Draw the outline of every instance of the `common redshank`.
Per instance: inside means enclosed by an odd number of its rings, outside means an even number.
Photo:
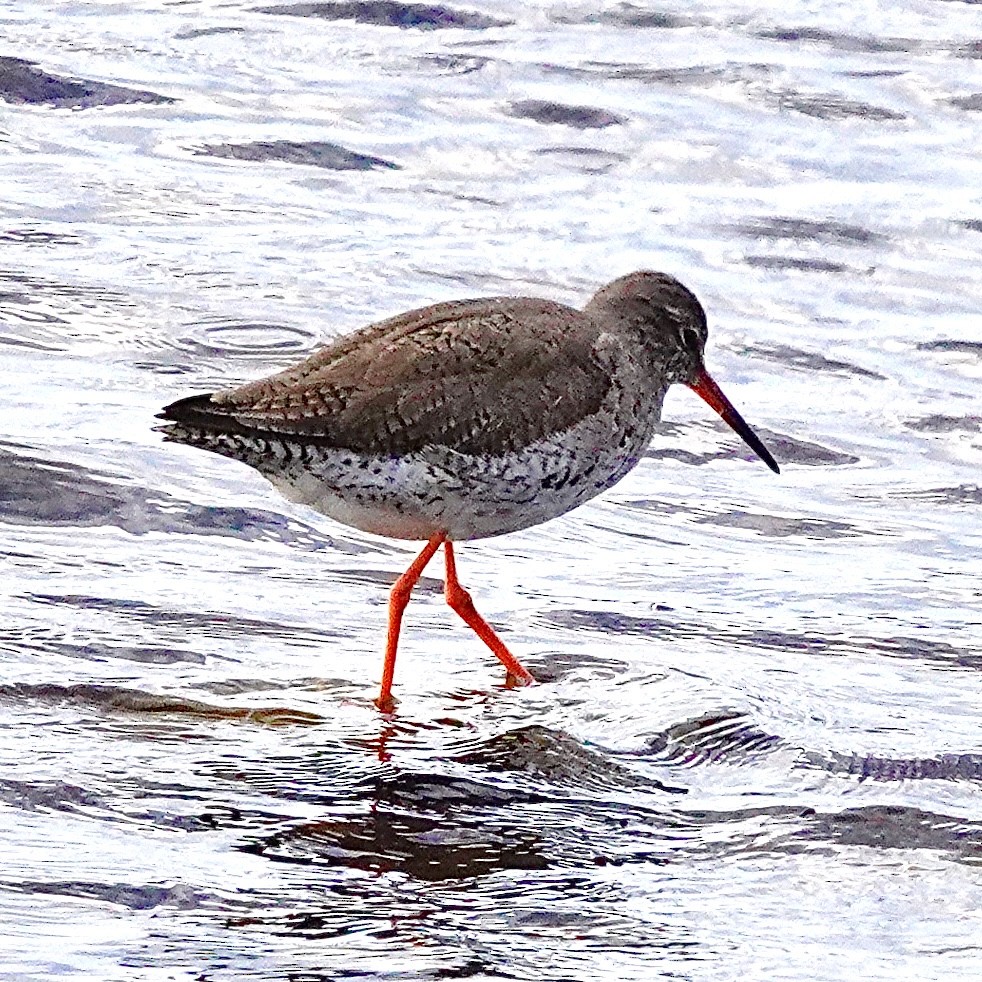
[[[702,362],[708,323],[696,296],[671,275],[640,270],[601,287],[582,311],[540,298],[502,297],[443,302],[377,322],[325,346],[294,367],[236,388],[181,399],[162,410],[167,438],[240,460],[256,468],[288,498],[365,532],[401,539],[426,540],[425,547],[391,589],[386,650],[378,706],[389,711],[400,626],[412,589],[441,544],[446,555],[445,599],[506,666],[509,681],[534,681],[479,613],[457,578],[453,542],[515,532],[563,514],[614,485],[636,465],[646,449],[670,384],[683,383],[698,393],[775,473],[776,461],[708,374]]]

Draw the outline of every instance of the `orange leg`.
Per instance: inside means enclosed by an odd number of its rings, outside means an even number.
[[[443,540],[446,562],[445,596],[447,604],[470,626],[506,667],[508,680],[527,684],[535,681],[533,676],[517,661],[491,627],[476,610],[469,592],[462,587],[457,577],[452,541]],[[430,545],[437,541],[431,540]]]
[[[443,533],[432,537],[404,574],[397,579],[390,592],[387,641],[381,688],[376,704],[383,712],[390,712],[394,706],[391,691],[394,674],[397,648],[403,614],[411,595],[412,590],[418,581],[425,567],[445,540]]]

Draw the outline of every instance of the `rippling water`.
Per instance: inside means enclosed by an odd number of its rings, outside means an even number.
[[[34,2],[2,10],[0,169],[0,573],[4,615],[0,624],[0,971],[5,979],[330,980],[343,979],[976,979],[982,950],[982,435],[982,163],[982,24],[977,3],[928,0],[868,5],[483,3],[479,8],[402,3]],[[153,414],[175,397],[263,375],[365,321],[436,300],[504,292],[582,303],[600,283],[641,266],[669,270],[695,289],[711,316],[710,368],[783,463],[775,478],[685,392],[673,392],[647,459],[610,494],[547,526],[459,549],[462,579],[541,685],[509,691],[492,657],[443,605],[437,568],[411,604],[397,675],[398,713],[384,720],[374,708],[388,587],[412,555],[406,545],[369,538],[285,502],[250,469],[160,440]]]

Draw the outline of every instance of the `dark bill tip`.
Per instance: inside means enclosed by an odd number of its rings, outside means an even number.
[[[705,369],[703,369],[695,381],[688,386],[717,412],[722,419],[733,429],[754,452],[774,473],[781,473],[778,464],[759,438],[742,417]]]

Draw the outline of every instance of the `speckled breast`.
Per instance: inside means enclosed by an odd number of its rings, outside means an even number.
[[[290,500],[307,505],[342,523],[375,534],[404,539],[425,539],[442,532],[455,540],[485,538],[529,527],[567,512],[612,486],[634,467],[645,450],[661,407],[635,394],[628,405],[613,405],[573,426],[519,450],[502,454],[466,454],[444,446],[431,446],[406,455],[371,456],[294,440],[257,443],[251,454],[240,444],[236,456],[258,469]]]

